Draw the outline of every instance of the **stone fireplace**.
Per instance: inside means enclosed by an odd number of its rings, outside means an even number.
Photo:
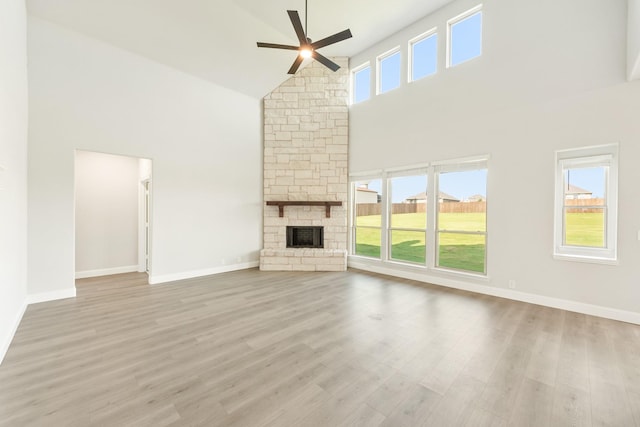
[[[260,255],[260,269],[265,270],[294,271],[345,271],[347,264],[348,133],[348,107],[349,75],[347,58],[333,58],[342,67],[335,73],[314,61],[264,98],[264,226],[263,235],[264,247]],[[293,229],[322,230],[322,247],[313,244],[302,244],[291,248],[291,234]],[[318,235],[316,230],[310,239],[317,241]],[[307,243],[309,238],[307,233],[301,237]]]

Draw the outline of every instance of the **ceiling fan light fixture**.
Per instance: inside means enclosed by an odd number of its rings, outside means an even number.
[[[293,10],[287,10],[290,19],[299,42],[299,46],[259,42],[256,44],[260,48],[270,48],[290,50],[297,50],[298,53],[294,62],[288,72],[288,74],[295,74],[305,59],[312,58],[321,63],[328,68],[335,72],[341,67],[339,65],[317,52],[320,48],[334,44],[352,37],[351,31],[348,29],[332,35],[323,39],[313,42],[308,36],[306,29],[307,2],[305,1],[305,27],[303,27],[298,12]]]

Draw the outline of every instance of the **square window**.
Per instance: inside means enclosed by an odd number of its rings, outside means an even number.
[[[399,49],[394,51],[394,52],[385,54],[378,58],[379,80],[379,93],[383,93],[398,88],[400,85],[400,64],[401,57]]]
[[[455,66],[481,55],[482,39],[482,12],[479,6],[449,21],[448,28],[448,47],[449,51],[448,60],[448,66]]]
[[[419,37],[410,42],[411,61],[410,68],[411,72],[410,81],[414,81],[436,73],[437,69],[437,42],[438,38],[436,33],[431,32]]]
[[[370,66],[366,65],[358,68],[353,71],[352,75],[353,93],[352,92],[353,99],[353,103],[358,103],[370,99],[371,77],[371,71]]]

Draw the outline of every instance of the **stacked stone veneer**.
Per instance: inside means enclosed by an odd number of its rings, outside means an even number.
[[[260,265],[261,270],[298,271],[346,271],[347,243],[348,154],[348,91],[349,83],[348,62],[346,58],[333,58],[341,67],[336,73],[314,61],[264,98],[264,248],[261,252]],[[286,226],[324,226],[324,249],[314,249],[286,248]],[[266,201],[284,201],[342,201],[344,206],[331,208],[331,218],[326,218],[324,206],[284,206],[284,217],[280,219],[278,207],[266,205]]]

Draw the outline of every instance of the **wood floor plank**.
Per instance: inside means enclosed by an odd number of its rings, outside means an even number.
[[[513,407],[509,421],[510,425],[526,427],[546,426],[549,425],[553,407],[553,386],[527,378],[524,378],[519,390],[517,399]]]
[[[410,379],[406,376],[400,373],[396,372],[389,378],[375,391],[367,397],[367,404],[382,414],[386,416],[390,415],[397,406],[409,396],[413,391],[416,386],[415,382]]]
[[[556,382],[562,336],[555,333],[549,333],[544,331],[540,331],[532,352],[526,371],[525,376],[529,379],[537,381],[551,386],[555,386]]]
[[[443,396],[441,400],[427,420],[427,425],[440,426],[444,426],[448,425],[459,426],[464,425],[471,420],[474,410],[473,403],[478,400],[486,384],[469,375],[459,374]]]
[[[601,381],[597,379],[591,379],[591,391],[590,395],[591,399],[592,425],[597,426],[635,426],[635,420],[632,411],[632,407],[628,400],[628,396],[624,389],[615,384]]]
[[[420,385],[415,385],[403,401],[399,403],[389,416],[385,420],[382,425],[390,427],[409,427],[413,426],[426,425],[427,421],[438,404],[441,400],[442,396],[431,390]]]
[[[554,399],[550,425],[555,426],[567,426],[584,427],[592,425],[591,418],[590,394],[582,390],[562,384],[558,384],[555,388],[553,399]]]
[[[265,272],[250,269],[149,287],[146,274],[134,273],[77,280],[77,298],[29,305],[0,369],[0,426],[229,426],[433,426],[582,425],[640,426],[640,326],[354,270],[334,273]]]

